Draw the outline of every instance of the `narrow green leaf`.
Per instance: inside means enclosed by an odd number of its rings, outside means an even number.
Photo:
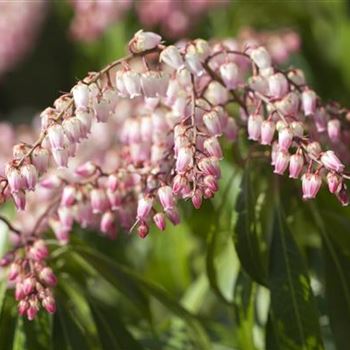
[[[70,305],[69,301],[63,297],[57,297],[57,311],[54,317],[53,328],[52,346],[53,350],[77,350],[75,349],[84,350],[88,350],[93,349],[88,345],[84,330],[75,322],[71,315]]]
[[[23,319],[22,317],[18,317],[17,320],[14,338],[13,346],[13,350],[21,350],[28,349],[28,348],[26,344],[26,336],[24,330]]]
[[[316,223],[321,233],[323,240],[323,250],[325,273],[326,299],[328,305],[328,309],[331,327],[334,334],[334,339],[337,345],[337,350],[347,350],[349,346],[350,312],[350,258],[337,243],[342,235],[349,235],[349,226],[339,217],[329,214],[321,215],[313,205],[311,208]]]
[[[254,317],[254,309],[255,291],[256,285],[251,279],[245,272],[241,270],[238,275],[237,280],[235,285],[234,296],[234,306],[237,324],[237,328],[238,340],[239,344],[242,349],[252,349],[252,350],[256,348],[253,339]]]
[[[98,329],[98,332],[103,349],[108,350],[112,349],[117,350],[131,349],[134,350],[142,350],[144,349],[141,345],[132,335],[127,329],[124,324],[122,320],[120,319],[116,310],[100,305],[95,301],[91,299],[90,302],[90,306],[96,325]]]
[[[247,164],[240,186],[240,192],[236,204],[236,210],[238,214],[238,218],[236,223],[235,230],[234,240],[237,253],[243,268],[255,281],[263,285],[266,285],[266,260],[263,255],[264,249],[264,239],[261,234],[259,234],[257,217],[259,206],[261,207],[262,192],[256,195],[256,190],[260,190],[260,187],[255,186],[253,176],[249,164]]]
[[[321,337],[318,315],[314,299],[310,285],[308,273],[302,256],[290,232],[279,208],[276,205],[275,212],[275,217],[273,231],[273,236],[270,255],[269,286],[271,293],[271,308],[277,341],[281,350],[309,350],[324,349]]]
[[[163,289],[151,282],[146,280],[124,266],[90,249],[83,247],[76,247],[76,249],[82,257],[88,261],[101,275],[113,285],[114,285],[119,289],[120,281],[124,281],[125,284],[133,284],[141,287],[162,304],[176,315],[186,322],[192,331],[190,334],[201,350],[210,349],[210,344],[205,333],[196,319]]]
[[[14,304],[14,299],[12,293],[14,292],[11,290],[6,290],[2,303],[2,307],[0,311],[0,350],[6,350],[10,349],[12,350],[15,333],[16,327],[17,317],[17,311]]]

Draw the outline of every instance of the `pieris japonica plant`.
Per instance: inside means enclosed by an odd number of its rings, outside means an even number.
[[[1,267],[8,267],[8,285],[14,288],[19,314],[33,320],[42,307],[50,314],[56,311],[54,288],[57,282],[55,272],[48,265],[49,251],[44,235],[52,229],[59,244],[69,245],[74,225],[99,231],[112,240],[122,231],[144,238],[155,230],[165,230],[166,226],[179,224],[181,220],[179,205],[186,200],[199,210],[205,200],[211,200],[220,190],[221,165],[226,154],[240,149],[238,144],[245,143],[248,157],[259,157],[269,167],[274,177],[283,176],[291,178],[300,190],[299,201],[313,200],[320,191],[331,192],[343,207],[350,203],[346,183],[350,176],[347,171],[350,111],[336,103],[325,103],[307,82],[303,72],[296,68],[284,69],[277,65],[273,50],[265,48],[259,40],[239,40],[231,39],[207,41],[202,39],[190,40],[167,46],[158,34],[140,30],[128,44],[129,54],[113,62],[98,72],[91,72],[40,114],[38,130],[29,131],[31,142],[19,142],[12,149],[12,157],[4,166],[4,173],[0,180],[2,205],[12,201],[18,210],[16,216],[11,219],[0,217],[11,232],[12,248],[1,258]]]

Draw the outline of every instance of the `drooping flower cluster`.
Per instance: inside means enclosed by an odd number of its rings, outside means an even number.
[[[45,0],[38,0],[34,2],[30,1],[0,1],[0,77],[4,73],[10,70],[23,58],[33,45],[44,17],[45,17],[47,4]]]
[[[50,312],[55,309],[50,289],[55,279],[44,263],[45,253],[38,261],[29,253],[43,233],[50,227],[61,244],[67,244],[74,222],[85,228],[93,228],[113,239],[121,228],[131,231],[135,229],[140,237],[147,237],[152,223],[162,231],[169,222],[176,225],[180,220],[177,202],[182,199],[191,200],[195,208],[200,208],[203,200],[214,196],[219,189],[220,161],[223,157],[221,142],[234,141],[239,133],[247,135],[249,140],[258,142],[269,150],[275,174],[283,175],[288,169],[290,178],[301,178],[303,199],[314,198],[325,180],[331,193],[335,194],[343,205],[348,204],[345,167],[338,154],[346,142],[349,111],[334,104],[324,104],[317,95],[306,83],[302,72],[297,69],[282,71],[275,66],[269,51],[257,42],[230,39],[210,42],[200,39],[180,43],[176,46],[163,46],[159,35],[149,32],[138,31],[129,43],[129,55],[112,63],[97,73],[91,73],[72,88],[71,92],[58,98],[52,106],[40,113],[41,129],[37,140],[32,143],[21,143],[13,146],[13,158],[5,166],[5,176],[1,178],[2,202],[12,198],[20,211],[10,228],[18,238],[14,250],[3,260],[2,265],[13,265],[18,274],[13,279],[21,292],[23,283],[34,286],[20,293],[20,312],[32,318],[40,302]],[[240,109],[239,115],[229,115],[229,104],[236,104]]]
[[[139,1],[127,0],[118,1],[112,0],[93,0],[89,1],[81,0],[70,0],[74,11],[74,17],[71,24],[71,33],[73,37],[78,40],[90,41],[98,38],[107,30],[109,26],[115,23],[125,16],[128,10],[135,6],[136,13],[141,24],[147,28],[159,28],[162,33],[170,38],[179,38],[188,34],[198,21],[213,8],[225,6],[230,2],[226,0],[198,0],[194,1],[186,0],[175,1],[169,0],[164,0],[160,1],[154,0],[137,0]]]

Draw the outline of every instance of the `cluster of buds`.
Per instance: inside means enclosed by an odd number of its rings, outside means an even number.
[[[18,302],[18,311],[20,315],[25,316],[30,320],[33,320],[40,309],[41,305],[48,313],[54,313],[56,309],[56,303],[51,289],[56,285],[57,279],[51,268],[46,265],[45,260],[48,256],[48,249],[43,240],[38,239],[19,248],[14,252],[8,253],[5,257],[0,260],[0,267],[9,266],[8,273],[8,281],[15,286],[15,297]]]
[[[164,231],[168,221],[175,225],[181,221],[177,203],[181,200],[190,200],[197,209],[201,207],[203,199],[212,198],[219,189],[220,161],[223,157],[222,143],[234,141],[239,135],[246,132],[250,141],[258,142],[270,152],[275,174],[282,175],[288,170],[290,178],[301,179],[304,200],[316,197],[324,178],[330,190],[345,206],[348,202],[345,180],[349,177],[345,171],[344,158],[340,155],[348,137],[346,125],[349,112],[335,104],[324,104],[314,91],[307,85],[302,72],[296,69],[284,71],[278,69],[268,50],[259,44],[231,39],[209,42],[199,39],[164,47],[160,36],[154,33],[138,31],[129,43],[129,55],[112,63],[97,73],[91,73],[41,114],[41,126],[39,137],[32,145],[25,143],[15,145],[12,160],[7,164],[5,176],[0,179],[3,202],[12,196],[18,209],[24,210],[15,220],[17,231],[28,237],[38,237],[51,228],[61,244],[67,244],[74,222],[84,228],[92,228],[113,239],[120,230],[136,231],[141,238],[147,237],[152,224]],[[22,304],[29,305],[31,300],[41,301],[44,307],[52,310],[52,296],[48,290],[50,283],[42,278],[43,263],[20,261],[21,271],[19,282],[30,276],[35,285],[29,294],[24,293]],[[230,104],[236,104],[240,109],[238,115],[230,115]]]

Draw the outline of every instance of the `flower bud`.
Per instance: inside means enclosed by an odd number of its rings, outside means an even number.
[[[141,84],[143,92],[146,98],[147,97],[165,97],[167,93],[167,90],[169,82],[169,76],[166,74],[162,72],[154,71],[148,71],[144,73],[143,73],[141,77]]]
[[[250,140],[259,141],[261,134],[261,128],[263,120],[263,118],[261,115],[257,114],[250,114],[248,118],[248,137]]]
[[[77,109],[75,112],[76,118],[80,121],[81,125],[81,131],[83,135],[87,136],[87,134],[89,134],[91,130],[92,122],[93,118],[91,110],[86,111],[81,109]]]
[[[107,194],[110,205],[112,210],[116,210],[117,209],[121,206],[122,202],[122,200],[121,196],[119,192],[111,191],[112,190],[107,190]]]
[[[276,127],[274,122],[269,120],[264,120],[261,125],[261,144],[264,145],[270,145],[273,139]]]
[[[227,89],[220,84],[219,82],[215,81],[211,81],[208,86],[204,94],[204,97],[213,105],[223,105],[227,102],[229,98],[229,94]]]
[[[188,181],[187,181],[186,177],[183,176],[179,174],[174,177],[172,189],[173,193],[177,195],[181,193],[188,185]]]
[[[305,90],[302,94],[302,107],[303,105],[304,114],[307,116],[313,115],[316,111],[316,107],[317,97],[314,91],[310,90]]]
[[[20,190],[20,191],[12,193],[12,196],[17,209],[21,211],[25,210],[26,200],[25,194],[23,190]]]
[[[65,137],[64,130],[62,126],[58,124],[53,124],[47,129],[47,133],[51,146],[53,150],[60,150],[64,148]]]
[[[169,186],[163,186],[158,189],[158,194],[159,200],[161,204],[165,211],[166,210],[172,208],[175,206],[175,202],[171,187]]]
[[[327,115],[325,110],[322,106],[321,108],[317,109],[313,115],[316,126],[317,131],[321,133],[327,130]]]
[[[280,150],[278,151],[277,152],[274,167],[274,173],[276,174],[283,175],[288,166],[290,158],[290,157],[289,153],[285,150]]]
[[[149,231],[149,228],[147,224],[145,223],[141,223],[138,227],[137,231],[140,238],[144,238],[148,235]]]
[[[66,167],[68,166],[69,154],[68,150],[63,148],[61,149],[54,149],[53,148],[52,153],[54,160],[59,167]]]
[[[240,81],[239,72],[238,68],[236,64],[232,62],[228,62],[220,66],[220,74],[224,83],[226,87],[230,90],[236,89],[239,82]]]
[[[180,216],[178,211],[176,207],[169,209],[166,211],[166,215],[173,225],[176,225],[180,223]]]
[[[297,114],[299,106],[299,99],[298,95],[294,92],[290,92],[281,100],[276,102],[277,107],[283,115],[290,116],[294,116]]]
[[[332,172],[329,172],[327,175],[327,182],[329,190],[332,193],[336,193],[340,191],[342,184],[341,178],[336,174]]]
[[[97,213],[102,213],[109,209],[109,201],[107,197],[106,192],[102,189],[96,188],[91,191],[90,196],[92,210],[94,214]]]
[[[321,145],[316,141],[312,142],[307,145],[307,152],[311,154],[313,156],[317,158],[321,153],[322,149],[321,150]]]
[[[102,97],[99,102],[94,105],[94,109],[97,121],[101,123],[104,123],[108,121],[110,114],[111,110],[109,101],[103,97]]]
[[[101,232],[106,233],[106,234],[111,233],[114,231],[116,231],[115,222],[115,218],[114,214],[110,211],[106,211],[102,216],[100,224],[100,228]]]
[[[219,166],[219,162],[217,158],[215,157],[208,157],[210,158],[204,157],[206,158],[202,158],[198,163],[198,168],[206,175],[212,175],[216,178],[219,178],[221,175],[220,167]]]
[[[34,165],[30,164],[25,164],[27,165],[23,165],[20,169],[21,175],[23,178],[25,183],[25,187],[29,190],[34,190],[38,179],[38,176],[37,171]]]
[[[18,304],[18,312],[20,316],[24,316],[26,314],[29,307],[29,305],[28,301],[24,300],[20,300]]]
[[[153,203],[153,198],[149,197],[142,197],[138,200],[137,215],[138,220],[143,221],[145,221],[147,218],[152,209]]]
[[[222,149],[218,140],[217,137],[213,136],[214,137],[207,138],[204,142],[203,146],[207,153],[211,156],[213,156],[219,159],[222,159],[223,157]]]
[[[47,247],[44,241],[40,239],[35,241],[29,251],[29,253],[30,257],[36,261],[41,261],[45,259],[49,254],[48,248]]]
[[[310,199],[315,198],[320,188],[322,183],[322,179],[321,178],[318,174],[314,173],[307,173],[302,176],[302,185],[303,199]]]
[[[55,313],[56,309],[56,304],[55,299],[51,296],[47,296],[43,299],[42,304],[43,306],[48,313]]]
[[[191,198],[193,206],[197,209],[199,209],[201,207],[202,203],[202,193],[201,191],[197,189],[192,196],[192,198]]]
[[[6,168],[6,175],[11,192],[12,193],[16,193],[20,191],[25,185],[25,180],[22,175],[19,169],[8,165]]]
[[[289,85],[288,87],[288,82],[285,76],[281,73],[277,73],[272,75],[268,78],[269,90],[269,94],[272,98],[279,99],[286,95],[288,91]]]
[[[73,96],[74,103],[76,108],[81,108],[85,109],[88,107],[89,99],[89,88],[86,84],[80,83],[73,87],[71,91]]]
[[[289,177],[292,178],[297,179],[299,176],[303,168],[304,164],[304,159],[302,155],[303,154],[297,153],[295,154],[294,154],[290,157],[289,170]]]
[[[182,57],[177,47],[171,45],[167,47],[161,52],[159,60],[166,64],[175,69],[178,69],[183,66],[184,62]]]
[[[185,55],[185,59],[187,66],[192,73],[198,76],[199,76],[203,75],[205,71],[201,62],[200,55],[198,55],[198,53],[189,51]]]
[[[155,224],[159,230],[164,231],[166,226],[166,224],[164,214],[160,213],[158,213],[153,216],[153,220]]]
[[[67,207],[60,207],[58,210],[58,215],[60,222],[62,226],[62,229],[66,231],[70,231],[73,225],[74,217],[73,218],[73,213],[71,209]]]
[[[93,163],[89,161],[88,162],[81,164],[83,165],[78,166],[76,170],[75,171],[76,174],[82,177],[87,178],[92,176],[96,171],[96,165]]]
[[[129,70],[130,71],[125,71],[123,75],[123,80],[125,89],[130,97],[132,99],[136,97],[141,95],[141,82],[140,75],[136,72]]]
[[[188,147],[184,147],[179,149],[176,161],[176,169],[177,173],[182,174],[184,173],[193,167],[193,152],[192,148]]]
[[[39,276],[40,280],[46,284],[46,285],[54,287],[57,283],[57,278],[51,268],[47,267],[45,267],[40,271]]]
[[[338,157],[337,157],[333,151],[326,151],[321,155],[321,159],[320,159],[323,165],[329,170],[335,171],[337,172],[341,172],[343,171],[345,166],[341,162]]]
[[[214,176],[210,175],[208,175],[204,177],[203,182],[206,187],[212,192],[217,192],[218,190],[218,184],[217,180]]]
[[[278,142],[280,150],[284,150],[287,151],[292,144],[293,140],[293,133],[290,128],[286,127],[282,129],[281,129],[278,134]]]
[[[129,43],[129,48],[132,53],[139,53],[156,48],[160,43],[162,38],[158,34],[151,32],[145,32],[141,30],[137,32]]]
[[[24,279],[22,284],[23,292],[25,296],[29,295],[34,290],[35,284],[35,279],[32,277],[28,277]]]
[[[222,133],[222,127],[219,115],[215,110],[211,110],[213,111],[208,112],[203,115],[203,121],[210,134],[214,136],[220,136]]]
[[[49,154],[48,150],[40,146],[39,146],[34,149],[32,153],[31,158],[33,164],[36,168],[39,173],[45,173],[49,165]]]
[[[335,142],[339,142],[341,137],[341,125],[339,120],[337,119],[331,119],[333,120],[329,120],[327,126],[328,135],[331,141],[337,143]]]
[[[82,128],[82,124],[80,120],[76,117],[70,117],[72,118],[65,119],[62,124],[62,127],[66,136],[69,141],[70,142],[74,143],[78,143],[81,138],[82,138],[82,134],[84,134],[81,129]]]
[[[21,267],[17,262],[13,262],[10,267],[9,271],[8,276],[9,281],[14,281],[17,277],[21,271]]]
[[[293,136],[301,138],[303,137],[304,131],[303,123],[302,122],[294,121],[290,124],[291,131],[292,129]]]
[[[27,311],[27,314],[28,320],[33,320],[36,316],[39,310],[39,306],[37,300],[35,299],[31,299],[29,302],[29,307]]]
[[[258,67],[260,69],[265,69],[270,67],[271,65],[271,59],[270,55],[267,50],[263,47],[259,47],[250,51],[250,56],[253,61]]]

